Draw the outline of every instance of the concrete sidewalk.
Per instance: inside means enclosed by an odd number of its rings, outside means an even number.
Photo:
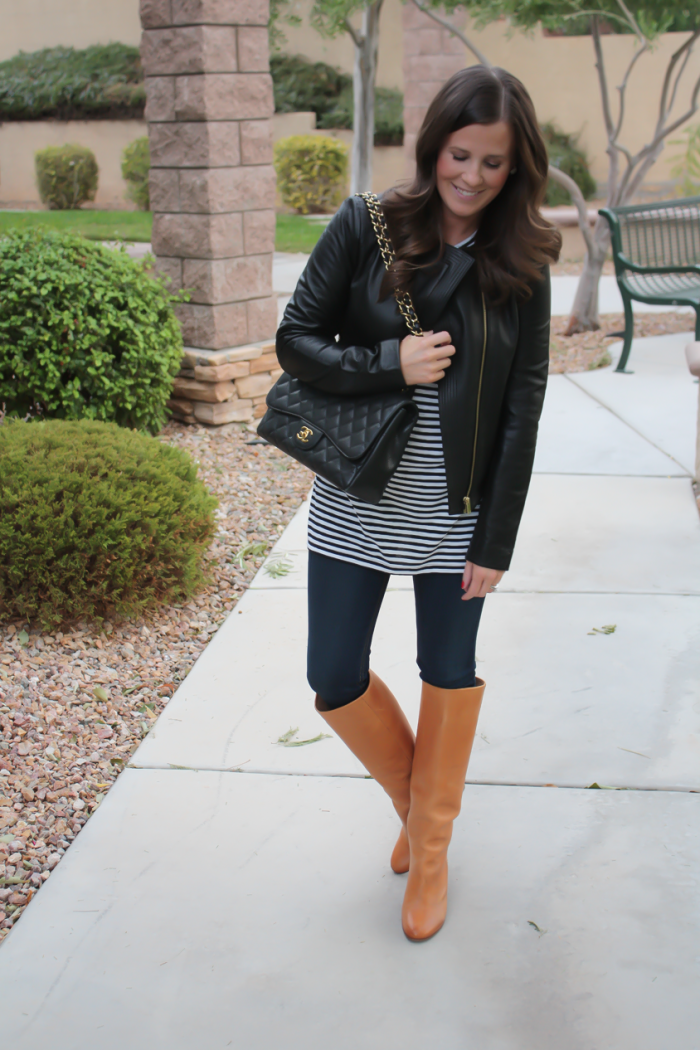
[[[206,650],[95,815],[2,946],[0,972],[4,1042],[18,1050],[116,1048],[290,1050],[576,1050],[699,1050],[700,696],[700,523],[690,485],[697,390],[684,365],[682,335],[638,341],[633,348],[634,376],[610,371],[550,378],[536,466],[513,568],[486,606],[478,650],[479,670],[489,685],[451,855],[451,895],[447,925],[435,940],[416,946],[402,936],[399,913],[405,880],[392,874],[387,863],[398,825],[388,800],[338,739],[324,736],[305,678],[305,506],[277,544],[292,568],[276,579],[264,570]],[[415,722],[419,697],[410,578],[393,578],[378,624],[372,660]]]

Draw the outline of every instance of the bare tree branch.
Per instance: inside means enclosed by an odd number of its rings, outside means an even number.
[[[692,48],[700,35],[700,28],[692,33],[690,37],[673,53],[669,61],[664,79],[659,106],[659,115],[657,123],[657,130],[665,121],[670,109],[668,102],[668,98],[669,90],[674,70],[677,63],[682,54]]]
[[[684,73],[692,53],[692,47],[687,49],[674,83],[669,101],[668,111],[671,112],[675,103],[676,96],[680,81]]]
[[[589,252],[593,252],[594,246],[588,215],[588,208],[580,189],[576,182],[568,175],[550,164],[548,170],[549,178],[558,183],[568,191],[578,212],[578,224]]]
[[[364,41],[361,35],[352,25],[349,20],[345,19],[343,22],[343,27],[353,40],[355,47],[361,48]]]
[[[619,95],[619,111],[618,120],[613,132],[613,139],[617,148],[622,150],[629,160],[630,156],[629,151],[622,147],[617,143],[617,139],[621,131],[625,113],[625,94],[629,78],[637,61],[649,48],[649,44],[647,40],[643,38],[643,43],[636,51],[625,72],[622,83],[617,88]]]
[[[461,40],[477,59],[479,63],[490,69],[493,65],[471,40],[460,30],[453,25],[448,19],[444,18],[432,9],[423,5],[417,0],[412,0],[415,6],[422,12],[435,21],[444,28],[448,29],[451,33]]]
[[[601,42],[598,16],[592,17],[592,35],[596,59],[596,65],[602,102],[604,119],[609,142],[610,144],[614,128],[610,105],[610,100]]]
[[[618,5],[624,13],[628,21],[629,25],[640,41],[648,44],[647,38],[644,35],[636,20],[624,1],[625,0],[617,0]]]

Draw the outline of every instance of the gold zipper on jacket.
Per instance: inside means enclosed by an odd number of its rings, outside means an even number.
[[[481,398],[486,351],[487,335],[487,316],[485,298],[482,292],[483,327],[484,331],[480,372],[477,399],[474,442],[473,448],[471,472],[467,493],[463,499],[464,509],[464,514],[470,514],[472,509],[470,496],[473,484],[475,471]]]

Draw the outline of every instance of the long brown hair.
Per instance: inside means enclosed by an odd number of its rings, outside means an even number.
[[[506,70],[478,65],[465,68],[451,77],[432,100],[416,142],[416,174],[408,187],[389,190],[382,202],[397,257],[382,286],[382,295],[408,288],[414,273],[442,256],[444,247],[441,218],[442,204],[436,181],[436,160],[449,135],[470,124],[490,124],[505,120],[510,124],[514,135],[516,172],[510,175],[502,190],[481,214],[474,245],[480,287],[491,304],[503,302],[513,291],[520,300],[530,297],[532,283],[540,278],[543,265],[557,260],[561,249],[561,234],[538,213],[546,190],[548,158],[531,99],[522,83]]]

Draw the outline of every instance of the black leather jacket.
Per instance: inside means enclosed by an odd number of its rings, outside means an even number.
[[[529,485],[548,371],[550,312],[550,285],[548,268],[533,288],[532,299],[519,305],[513,296],[502,306],[487,307],[479,290],[474,260],[467,250],[446,246],[444,257],[429,269],[418,272],[410,293],[423,330],[448,331],[457,351],[439,386],[439,403],[450,513],[479,507],[478,521],[467,557],[476,564],[499,570],[508,569]],[[347,394],[396,390],[406,387],[400,366],[399,346],[408,331],[392,295],[379,303],[379,289],[385,270],[365,203],[355,196],[346,200],[323,233],[300,279],[277,333],[277,353],[281,366],[292,375],[327,392]]]

